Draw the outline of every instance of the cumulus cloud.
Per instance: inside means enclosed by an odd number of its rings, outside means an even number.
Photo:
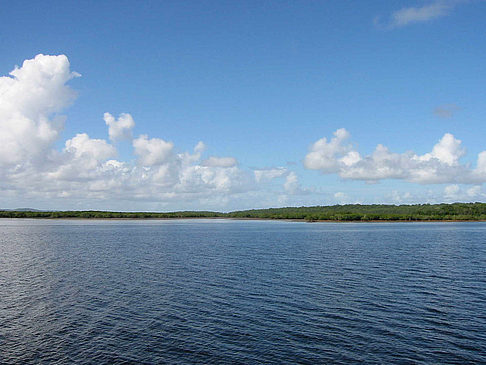
[[[334,137],[329,141],[324,137],[315,142],[311,147],[311,151],[305,156],[304,164],[306,168],[320,170],[324,172],[337,172],[340,167],[340,163],[347,164],[351,164],[355,161],[359,160],[360,156],[356,152],[352,150],[352,145],[343,143],[350,137],[349,133],[346,129],[342,128],[334,132]]]
[[[104,120],[109,129],[108,131],[110,140],[115,141],[130,139],[132,138],[132,130],[135,125],[134,121],[131,115],[127,113],[121,113],[117,121],[110,113],[106,112],[104,115]]]
[[[486,196],[486,194],[482,192],[481,186],[477,185],[472,186],[468,187],[464,187],[457,184],[453,184],[451,185],[447,185],[444,189],[444,200],[450,202],[464,202],[478,200],[483,200]]]
[[[80,75],[70,71],[69,61],[66,56],[47,56],[40,54],[33,59],[24,61],[23,65],[10,72],[10,76],[0,77],[0,166],[16,164],[41,157],[58,138],[63,127],[65,118],[58,114],[75,99],[75,92],[65,85],[67,81]]]
[[[105,112],[104,119],[108,129],[109,139],[96,139],[81,131],[63,141],[58,140],[66,118],[60,114],[73,102],[76,94],[67,84],[80,74],[71,71],[67,57],[39,55],[14,69],[9,76],[0,77],[0,198],[17,199],[21,197],[29,203],[41,198],[45,202],[62,202],[61,207],[71,208],[78,201],[77,209],[86,209],[88,202],[97,202],[99,210],[114,206],[125,211],[148,206],[165,207],[169,204],[176,209],[212,208],[217,209],[233,204],[234,208],[273,205],[277,202],[300,204],[304,201],[316,204],[325,190],[303,189],[295,172],[283,167],[252,169],[240,166],[234,157],[205,156],[206,145],[199,141],[190,152],[180,151],[172,142],[143,134],[133,139],[132,134],[135,122],[129,114],[120,114],[117,118]],[[338,129],[330,139],[322,138],[313,144],[304,160],[306,168],[339,175],[346,179],[373,181],[394,178],[425,184],[442,183],[459,186],[459,191],[453,186],[440,194],[452,197],[461,195],[473,199],[484,197],[479,184],[486,182],[486,151],[479,153],[475,167],[460,161],[466,155],[462,143],[451,134],[445,134],[428,153],[420,155],[413,152],[396,153],[379,144],[370,155],[361,155],[350,141],[351,137],[346,129]],[[133,157],[125,161],[118,160],[115,142],[126,138],[132,139]],[[356,201],[343,195],[335,195],[335,199],[342,201]],[[460,184],[474,184],[464,189]],[[61,208],[52,203],[53,210]]]
[[[254,170],[254,175],[257,182],[261,182],[270,181],[277,178],[282,177],[289,173],[287,169],[282,167],[277,167],[279,168],[261,169]]]
[[[459,185],[455,184],[453,185],[449,185],[444,188],[444,194],[446,198],[450,199],[452,198],[453,200],[460,190]]]
[[[95,179],[99,179],[102,175],[101,173],[103,169],[108,169],[121,168],[123,164],[118,161],[109,159],[116,156],[116,149],[104,140],[98,139],[91,139],[87,134],[83,133],[77,135],[73,138],[66,141],[62,153],[51,156],[49,163],[34,171],[30,171],[30,176],[26,179],[37,179],[37,181],[51,186],[60,185],[64,182],[82,182],[86,185],[86,180]],[[69,185],[63,185],[63,190],[69,190]],[[77,189],[84,190],[78,187]]]
[[[411,151],[403,153],[394,153],[380,143],[371,154],[363,157],[346,141],[350,136],[346,130],[340,129],[334,133],[335,137],[328,141],[325,137],[317,141],[310,147],[309,153],[305,156],[304,165],[307,169],[319,170],[324,173],[338,173],[341,178],[374,182],[385,179],[399,179],[422,184],[453,183],[465,183],[470,184],[486,182],[486,151],[481,152],[478,156],[477,169],[473,169],[467,164],[463,164],[459,161],[465,154],[465,150],[462,146],[460,141],[448,132],[433,146],[432,151],[423,155],[418,155]]]
[[[294,189],[296,178],[285,169],[271,172],[262,170],[256,171],[239,167],[236,158],[214,156],[204,159],[205,144],[201,141],[196,144],[192,152],[179,152],[173,143],[160,138],[152,138],[144,134],[133,139],[132,134],[135,122],[130,114],[122,112],[117,119],[110,113],[105,113],[103,117],[108,129],[109,140],[115,142],[125,139],[132,139],[133,153],[137,160],[117,161],[117,150],[108,140],[91,138],[85,133],[79,133],[65,141],[62,150],[56,148],[65,119],[60,113],[73,102],[76,94],[67,84],[71,79],[81,75],[70,71],[68,57],[39,55],[11,71],[10,76],[0,77],[0,197],[22,197],[31,200],[37,199],[78,202],[82,205],[77,208],[85,209],[87,202],[100,202],[102,209],[113,206],[113,202],[133,202],[169,204],[173,201],[176,207],[214,207],[218,208],[233,201],[247,201],[249,196],[253,198],[251,205],[275,193],[276,185],[271,184],[272,176],[287,176],[287,180],[279,186],[281,192]],[[134,209],[131,205],[122,205],[117,209]]]
[[[421,23],[449,15],[454,8],[459,4],[465,2],[464,0],[437,0],[433,1],[427,1],[423,6],[415,7],[405,7],[392,13],[389,19],[383,24],[379,24],[379,18],[375,18],[375,25],[382,25],[388,28],[396,28],[405,26],[416,23]]]
[[[284,184],[284,188],[286,192],[292,194],[296,194],[300,189],[300,185],[298,179],[298,178],[295,172],[291,171],[287,176]]]
[[[97,161],[102,161],[107,159],[116,155],[116,151],[114,147],[108,144],[105,140],[99,139],[91,139],[87,134],[83,133],[82,134],[78,134],[73,138],[66,141],[65,146],[65,151],[73,154],[75,158],[82,159],[82,158]]]
[[[419,157],[418,156],[419,160],[426,161],[430,161],[434,159],[438,160],[440,162],[450,166],[454,166],[459,164],[459,159],[465,155],[465,149],[461,147],[461,141],[454,138],[453,134],[446,133],[438,143],[433,147],[432,152]]]
[[[474,173],[478,176],[485,176],[486,174],[486,151],[483,151],[478,154],[477,165],[476,170],[475,168]]]
[[[133,145],[135,154],[139,156],[139,160],[142,165],[149,166],[158,165],[162,164],[167,161],[171,154],[174,146],[172,142],[167,142],[159,138],[153,138],[149,139],[147,135],[142,135],[133,141]]]
[[[215,167],[224,167],[222,168],[232,167],[237,165],[237,161],[235,158],[231,157],[217,157],[211,156],[206,160],[202,162],[203,167],[204,166]]]
[[[205,144],[201,141],[199,141],[194,148],[194,152],[198,153],[202,153],[206,148]]]

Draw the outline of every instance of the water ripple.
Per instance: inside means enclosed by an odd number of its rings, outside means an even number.
[[[398,224],[313,224],[249,221],[82,221],[0,220],[0,364],[44,363],[143,364],[166,363],[189,364],[202,363],[230,364],[403,363],[425,364],[486,363],[486,223]]]

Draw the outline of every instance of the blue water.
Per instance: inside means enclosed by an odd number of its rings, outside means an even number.
[[[203,363],[232,364],[406,363],[431,364],[486,362],[486,223],[416,223],[350,224],[213,220],[141,221],[20,220],[2,219],[0,223],[0,364],[46,363],[141,364],[166,363],[188,364]]]

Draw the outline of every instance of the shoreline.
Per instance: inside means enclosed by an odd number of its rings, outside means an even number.
[[[426,220],[389,220],[385,219],[381,220],[310,220],[298,218],[267,218],[239,217],[147,217],[143,218],[131,217],[118,217],[114,218],[106,217],[0,217],[0,222],[5,219],[24,220],[30,219],[35,220],[66,220],[95,221],[140,221],[144,220],[149,221],[154,221],[158,220],[162,221],[175,220],[226,220],[249,221],[277,221],[292,222],[315,223],[442,223],[481,222],[486,222],[486,219],[468,220],[432,220],[434,219]]]
[[[477,222],[486,221],[486,203],[477,203],[468,203],[397,205],[376,204],[364,205],[356,204],[325,206],[310,206],[239,210],[225,212],[206,210],[185,210],[164,212],[150,211],[69,210],[59,210],[51,211],[26,208],[9,210],[0,210],[0,218],[8,218],[23,219],[27,218],[38,219],[65,219],[142,220],[199,219],[261,220],[307,222],[337,222],[341,223],[352,222],[366,223],[389,222]]]

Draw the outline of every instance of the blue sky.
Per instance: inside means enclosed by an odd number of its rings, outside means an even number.
[[[16,151],[16,158],[5,158],[0,167],[0,207],[11,208],[22,206],[55,209],[114,209],[119,210],[240,209],[258,207],[346,203],[401,203],[467,201],[486,201],[486,164],[477,159],[486,148],[485,109],[486,1],[437,0],[433,1],[111,1],[60,2],[3,1],[0,22],[0,70],[3,80],[0,91],[17,87],[23,94],[33,92],[33,73],[56,75],[62,65],[83,76],[71,78],[66,72],[62,84],[50,89],[51,76],[41,80],[47,93],[35,101],[45,109],[31,110],[17,97],[0,101],[0,128],[6,153]],[[134,122],[120,136],[110,139],[103,115],[108,112],[117,120],[121,113],[129,113]],[[17,77],[17,84],[5,81],[16,65],[22,70],[24,60],[33,60],[38,55],[66,55],[66,59],[32,61],[29,79]],[[49,120],[52,137],[34,138],[44,117]],[[78,95],[50,110],[49,101],[72,91]],[[29,117],[29,132],[18,132],[18,115]],[[330,140],[340,128],[347,133],[333,145]],[[107,160],[123,164],[107,174]],[[52,121],[61,114],[66,118],[62,128]],[[386,146],[388,152],[379,156],[375,153],[377,145]],[[200,140],[206,148],[193,150]],[[76,138],[78,134],[87,134],[90,139]],[[33,139],[27,144],[22,133]],[[86,166],[87,171],[72,167]]]

